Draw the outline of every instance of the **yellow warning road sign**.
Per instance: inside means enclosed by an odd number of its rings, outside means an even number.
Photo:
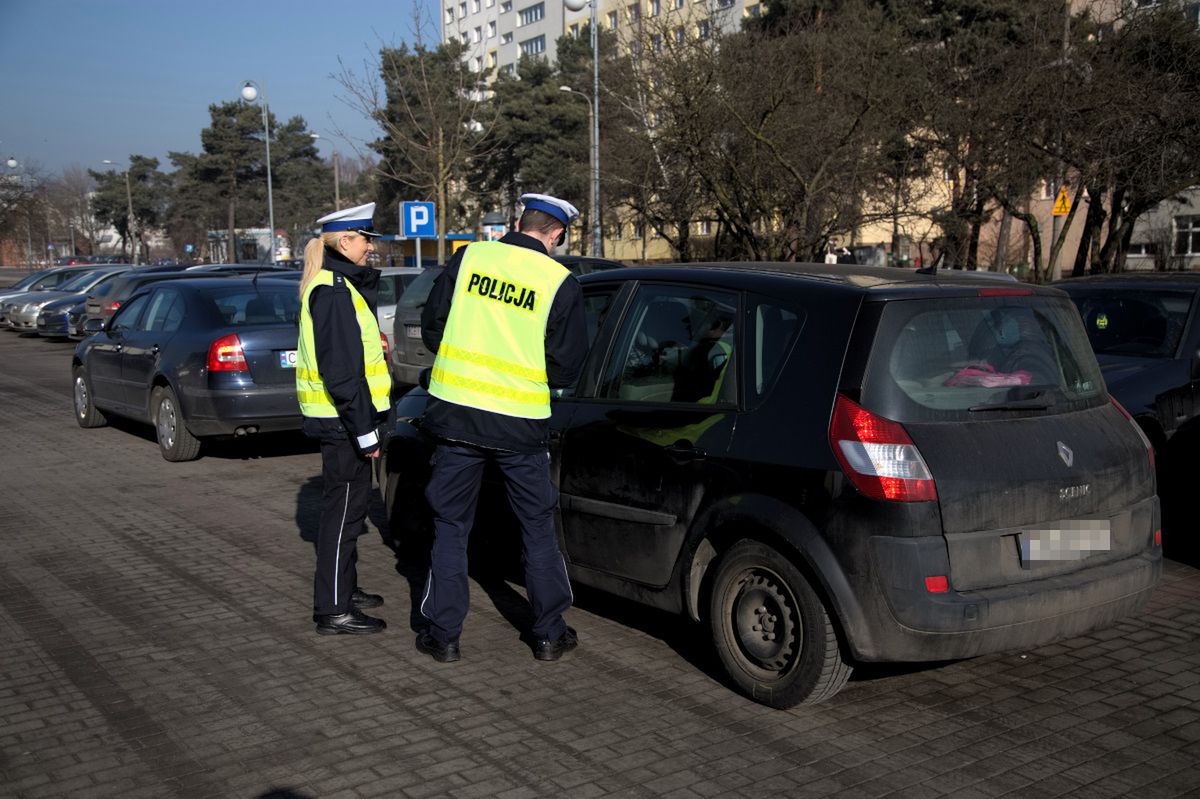
[[[1060,189],[1052,211],[1053,216],[1065,216],[1069,214],[1071,209],[1071,203],[1068,194],[1067,186],[1064,184]]]

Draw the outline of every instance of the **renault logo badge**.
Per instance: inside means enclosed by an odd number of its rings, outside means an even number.
[[[1073,452],[1068,446],[1061,441],[1057,441],[1057,447],[1058,455],[1068,468],[1069,467],[1073,466],[1074,457]]]

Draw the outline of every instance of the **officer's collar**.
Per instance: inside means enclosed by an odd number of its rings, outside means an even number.
[[[373,268],[356,264],[351,261],[336,249],[325,247],[325,257],[323,268],[343,275],[357,286],[374,287],[377,283],[381,273]]]
[[[548,251],[541,241],[518,231],[513,231],[504,235],[500,240],[501,243],[522,247],[536,251],[544,255],[548,255]]]

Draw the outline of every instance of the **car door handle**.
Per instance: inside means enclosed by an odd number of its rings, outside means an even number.
[[[156,344],[149,349],[149,353],[152,355],[157,355],[160,351],[160,347]]]
[[[700,461],[706,458],[706,453],[687,442],[681,441],[664,448],[665,451],[672,460],[678,463],[684,463]]]

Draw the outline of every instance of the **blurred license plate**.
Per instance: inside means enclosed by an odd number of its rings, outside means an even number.
[[[1109,520],[1074,520],[1060,523],[1061,527],[1026,530],[1019,534],[1022,562],[1026,567],[1033,562],[1079,560],[1098,552],[1108,552],[1111,548],[1111,526]]]
[[[421,338],[421,327],[418,325],[405,325],[405,333],[408,338],[419,339]]]
[[[285,369],[289,368],[296,369],[297,355],[297,351],[293,350],[279,352],[280,360],[280,367]]]

